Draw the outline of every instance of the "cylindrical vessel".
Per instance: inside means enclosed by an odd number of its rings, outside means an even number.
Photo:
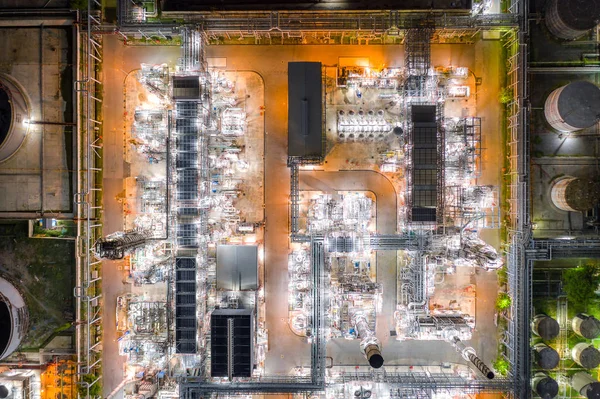
[[[546,120],[554,129],[564,132],[571,132],[591,127],[599,120],[600,112],[600,88],[591,82],[585,81],[576,81],[558,88],[551,93],[547,98],[545,103],[544,112]]]
[[[600,0],[549,0],[545,10],[545,22],[548,29],[551,33],[559,38],[569,40],[575,39],[581,36],[591,29],[595,27],[600,17]]]
[[[384,360],[381,354],[381,346],[379,341],[369,327],[366,317],[359,314],[354,317],[354,322],[359,338],[362,338],[360,345],[362,351],[372,368],[379,368],[384,364]]]
[[[595,399],[600,398],[600,383],[595,380],[589,373],[585,372],[577,372],[571,377],[570,381],[570,385],[577,391],[582,395],[590,399]]]
[[[10,393],[9,389],[4,385],[0,385],[0,399],[4,399],[8,397]]]
[[[542,399],[551,399],[555,398],[558,394],[559,388],[557,381],[553,379],[544,373],[539,372],[535,375],[532,380],[532,387],[533,391],[537,393]]]
[[[600,364],[600,353],[591,343],[582,342],[575,345],[572,350],[572,357],[574,361],[582,367],[588,369],[592,369],[598,367]]]
[[[545,340],[551,340],[557,337],[560,331],[560,326],[556,320],[544,314],[539,314],[534,317],[532,324],[532,329],[535,334],[539,336]]]
[[[558,364],[560,359],[557,351],[547,345],[543,343],[539,343],[534,346],[536,360],[538,365],[542,368],[548,370],[555,368]]]
[[[0,359],[4,359],[16,350],[27,333],[28,327],[28,313],[26,304],[21,294],[14,285],[0,277],[0,323],[3,332],[0,336]]]
[[[576,315],[572,321],[572,329],[579,335],[587,339],[593,339],[597,338],[600,333],[600,322],[595,317],[582,313]]]
[[[576,178],[568,176],[566,176],[557,180],[552,187],[551,192],[551,199],[554,205],[558,208],[564,211],[571,212],[577,211],[571,207],[568,203],[566,197],[566,192],[568,185],[572,182],[576,180]]]

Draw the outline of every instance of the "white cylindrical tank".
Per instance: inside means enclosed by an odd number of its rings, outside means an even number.
[[[540,372],[535,374],[531,381],[533,391],[537,393],[542,399],[551,399],[555,398],[558,394],[559,388],[557,381],[545,374]]]
[[[585,372],[577,372],[571,377],[570,381],[570,385],[577,391],[582,395],[590,399],[595,399],[600,398],[600,383],[595,380],[589,373]]]
[[[553,185],[551,191],[551,199],[554,205],[558,208],[564,211],[571,212],[577,211],[571,207],[568,203],[566,197],[566,190],[570,183],[577,179],[574,177],[568,176],[564,176],[557,180]]]
[[[534,317],[532,324],[532,329],[535,334],[539,336],[545,340],[551,340],[557,337],[560,331],[560,326],[556,320],[544,314],[539,314]]]
[[[11,354],[17,349],[27,332],[28,320],[28,314],[26,304],[21,294],[10,282],[3,278],[0,278],[0,359],[4,359]]]
[[[572,350],[572,357],[574,361],[582,367],[588,369],[592,369],[598,367],[600,364],[600,353],[591,343],[582,342],[575,345]]]
[[[548,29],[552,34],[562,39],[570,40],[578,38],[596,26],[600,17],[600,0],[548,0],[545,11],[545,22]]]
[[[600,88],[591,82],[585,81],[576,81],[555,89],[547,98],[545,102],[544,112],[546,120],[554,129],[564,132],[571,132],[591,127],[600,119]]]
[[[600,333],[600,321],[594,317],[583,313],[581,313],[576,315],[572,321],[572,329],[579,335],[587,339],[593,339],[597,338]]]

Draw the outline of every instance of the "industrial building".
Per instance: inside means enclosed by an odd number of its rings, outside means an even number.
[[[265,397],[274,394],[298,398],[451,398],[492,394],[510,398],[597,397],[600,387],[595,374],[600,355],[593,342],[600,334],[596,310],[578,306],[568,293],[568,271],[585,267],[572,259],[600,260],[597,142],[600,96],[597,80],[600,7],[599,0],[312,1],[292,2],[138,0],[58,2],[60,11],[34,0],[30,9],[19,10],[12,0],[0,1],[0,24],[11,25],[11,19],[39,22],[39,58],[23,57],[16,38],[6,36],[7,67],[0,72],[0,185],[7,194],[0,201],[0,218],[71,218],[76,227],[75,321],[70,327],[76,336],[74,397],[137,398]],[[0,358],[15,352],[28,329],[26,302],[6,279],[6,344]],[[0,397],[54,399],[42,393],[53,384],[34,373],[23,377],[0,374]],[[73,28],[59,29],[68,7],[79,9],[68,13]]]

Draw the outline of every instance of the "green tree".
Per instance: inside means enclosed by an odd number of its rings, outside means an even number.
[[[506,376],[508,373],[510,365],[509,364],[507,360],[500,356],[493,362],[493,367],[496,372],[502,376]]]
[[[506,293],[505,292],[501,292],[498,296],[496,302],[496,306],[497,310],[502,311],[508,309],[511,305],[512,301],[510,296]]]
[[[89,389],[89,393],[90,397],[97,397],[102,395],[102,388],[99,382],[94,383]],[[82,381],[91,384],[98,378],[92,374],[86,374],[82,376]],[[78,385],[79,397],[86,398],[87,396],[87,387],[82,385]]]
[[[577,311],[585,311],[589,302],[597,297],[595,293],[600,283],[600,270],[597,264],[586,263],[575,268],[566,270],[563,275],[563,289],[567,295],[568,300],[575,309]]]

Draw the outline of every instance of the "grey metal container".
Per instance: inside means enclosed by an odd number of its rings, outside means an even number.
[[[534,333],[540,337],[545,340],[549,340],[553,339],[557,337],[560,331],[560,326],[556,320],[544,314],[539,314],[534,317],[532,324],[532,329]]]
[[[536,373],[532,380],[532,387],[533,391],[537,393],[542,399],[551,399],[555,398],[558,394],[559,388],[557,381],[553,379],[544,373]]]
[[[535,356],[538,366],[544,369],[549,370],[554,368],[558,365],[560,358],[558,352],[554,349],[543,343],[539,343],[534,346]]]
[[[566,132],[571,132],[591,127],[599,120],[600,114],[600,88],[591,82],[585,81],[576,81],[558,88],[549,95],[546,100],[544,110],[545,117],[549,124],[556,130]]]
[[[600,399],[600,383],[595,380],[589,373],[585,372],[578,372],[573,375],[570,380],[570,385],[582,395],[589,399]]]
[[[576,315],[572,321],[572,327],[575,332],[579,335],[587,339],[592,339],[597,338],[600,333],[600,321],[594,317],[583,313],[581,313]]]
[[[577,363],[582,367],[588,369],[592,369],[598,367],[600,364],[600,353],[594,346],[589,343],[582,342],[575,345],[572,350],[572,354],[573,360]]]
[[[569,40],[575,39],[583,35],[588,31],[594,28],[600,18],[600,0],[549,0],[546,6],[545,13],[545,22],[548,29],[552,34],[559,38]]]

